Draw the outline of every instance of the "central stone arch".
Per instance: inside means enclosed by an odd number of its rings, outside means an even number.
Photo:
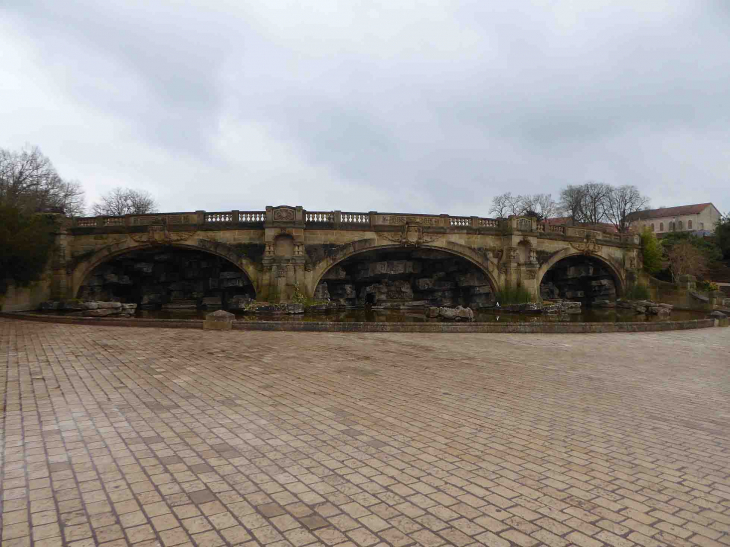
[[[496,265],[489,260],[489,256],[462,245],[448,241],[443,245],[426,244],[413,246],[380,242],[376,239],[357,240],[341,247],[314,265],[311,278],[311,290],[316,299],[329,296],[336,300],[356,301],[360,304],[367,303],[374,304],[377,297],[369,293],[387,294],[397,300],[393,293],[401,294],[404,302],[410,298],[413,305],[424,305],[425,300],[416,300],[415,295],[428,296],[428,305],[480,304],[485,305],[492,300],[499,286],[491,271]],[[330,295],[329,290],[332,284],[346,287],[345,291]],[[352,278],[354,269],[359,269],[363,277],[356,280]],[[442,265],[444,271],[433,271]],[[363,288],[367,294],[367,299],[362,296]],[[362,287],[371,281],[373,286]],[[453,292],[458,293],[458,297],[454,298]],[[362,269],[367,265],[367,273]],[[330,287],[322,287],[329,282]]]

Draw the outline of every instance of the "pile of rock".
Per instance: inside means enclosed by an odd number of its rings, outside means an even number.
[[[251,301],[243,310],[247,314],[303,314],[305,310],[303,304],[297,303],[284,303],[274,304],[266,302]]]
[[[429,307],[426,313],[429,318],[439,318],[447,320],[462,321],[474,321],[474,313],[472,309],[467,307],[458,306],[454,308],[444,307]]]
[[[504,313],[543,314],[557,315],[568,314],[577,314],[581,313],[581,302],[560,300],[547,300],[540,303],[527,303],[507,305],[494,309]]]
[[[610,301],[598,300],[593,302],[593,307],[606,308],[615,308],[632,310],[637,314],[653,315],[662,316],[670,316],[674,305],[662,303],[658,303],[646,300],[623,300],[619,299],[614,302]]]
[[[90,301],[84,302],[76,300],[69,300],[65,301],[49,301],[41,303],[40,310],[45,311],[62,311],[66,315],[76,315],[89,317],[124,316],[128,317],[134,315],[137,307],[134,303],[128,304],[117,302],[95,301]]]

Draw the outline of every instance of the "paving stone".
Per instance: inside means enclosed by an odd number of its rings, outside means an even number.
[[[2,546],[33,545],[44,547],[218,545],[315,546],[506,545],[597,546],[730,545],[730,439],[727,358],[730,342],[723,328],[657,333],[583,335],[291,333],[189,331],[60,325],[0,319],[0,381],[3,388]]]

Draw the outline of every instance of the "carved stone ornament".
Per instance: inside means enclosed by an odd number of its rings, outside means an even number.
[[[438,234],[426,237],[423,232],[423,226],[419,225],[405,224],[398,235],[392,235],[385,233],[382,234],[384,238],[404,246],[412,246],[416,247],[422,245],[431,243],[442,237],[442,234]]]
[[[537,274],[537,269],[533,268],[526,268],[524,271],[524,277],[527,279],[535,279]]]
[[[148,227],[148,231],[143,233],[135,234],[127,234],[134,241],[141,244],[158,245],[171,245],[188,239],[192,236],[196,234],[197,230],[180,232],[170,232],[166,226],[153,225]]]
[[[600,252],[602,247],[597,242],[595,239],[588,239],[584,242],[570,242],[571,246],[578,251],[586,255],[596,254]]]
[[[285,207],[280,207],[273,210],[273,220],[280,222],[291,222],[295,220],[295,211],[293,208]]]

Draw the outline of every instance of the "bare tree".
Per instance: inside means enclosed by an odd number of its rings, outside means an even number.
[[[490,214],[494,214],[498,218],[506,218],[512,215],[519,216],[524,210],[522,196],[513,196],[510,191],[507,193],[494,197],[492,201],[492,206],[490,210]]]
[[[81,216],[84,211],[84,191],[78,182],[66,181],[60,177],[49,159],[43,155],[38,147],[27,147],[19,152],[0,149],[0,203],[27,212],[59,212],[71,216]]]
[[[528,216],[534,216],[540,221],[555,217],[558,209],[557,203],[553,200],[551,194],[536,194],[532,195],[520,196],[522,209],[521,214]]]
[[[583,198],[581,207],[582,217],[582,222],[594,224],[600,223],[606,220],[606,211],[609,197],[613,188],[609,184],[590,182],[583,185]]]
[[[707,258],[702,252],[689,241],[682,241],[672,246],[667,252],[669,263],[669,267],[673,278],[676,282],[679,277],[683,275],[692,275],[701,278],[707,273]]]
[[[559,206],[562,214],[570,218],[575,223],[582,222],[583,214],[582,209],[585,191],[584,186],[582,185],[569,185],[561,191]]]
[[[650,201],[648,197],[642,195],[636,187],[632,185],[626,185],[617,187],[611,189],[606,202],[605,210],[605,214],[607,218],[616,228],[620,233],[624,233],[628,232],[630,223],[626,218],[632,213],[645,209],[648,205]]]
[[[101,197],[99,202],[92,205],[92,211],[95,216],[123,216],[129,214],[141,214],[157,212],[158,206],[152,195],[143,190],[139,190],[117,187]]]

